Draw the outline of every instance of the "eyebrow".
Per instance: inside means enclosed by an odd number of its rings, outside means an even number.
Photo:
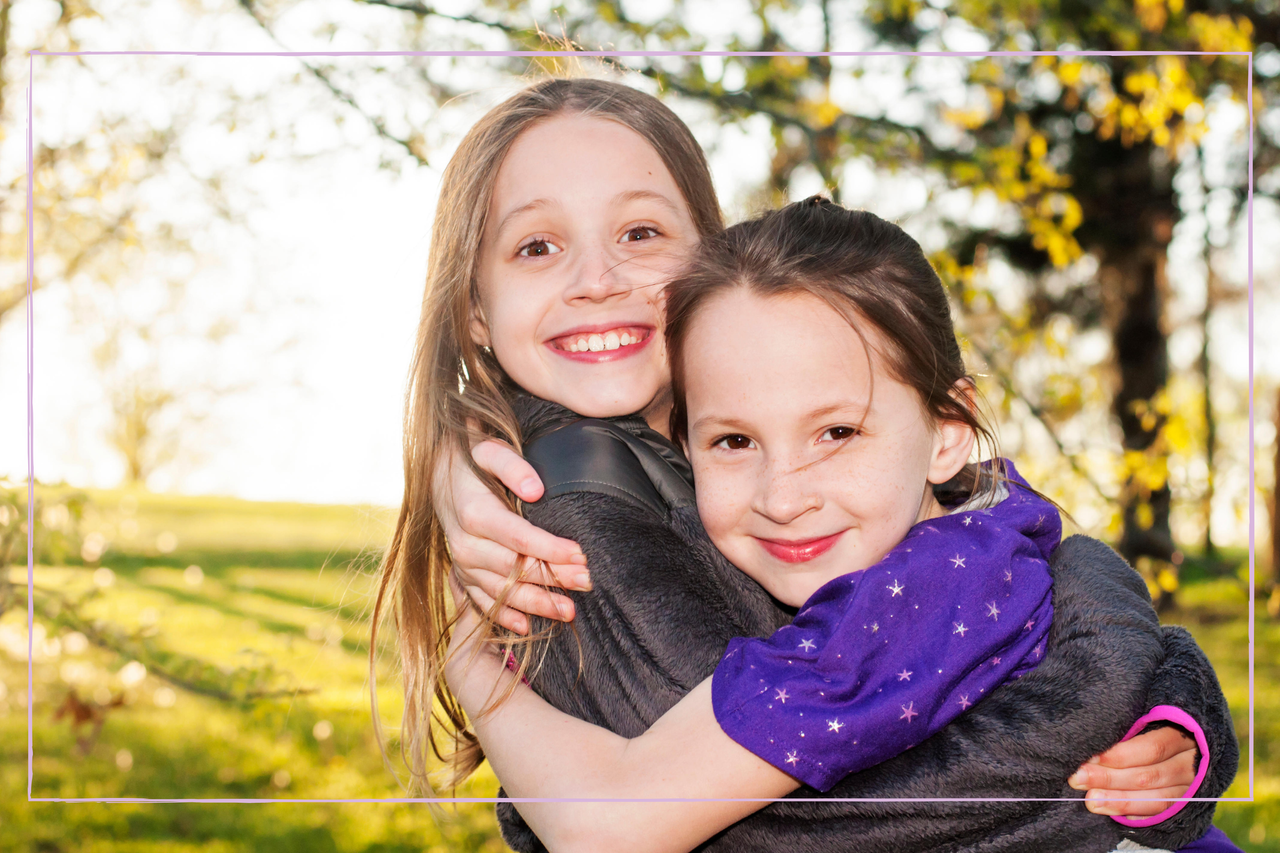
[[[502,233],[511,221],[517,217],[532,210],[536,210],[558,205],[558,203],[550,199],[544,198],[538,198],[513,209],[505,214],[499,222],[494,232],[495,236]]]
[[[863,401],[855,400],[849,400],[818,407],[807,412],[802,416],[805,421],[812,421],[821,419],[834,413],[861,409],[864,421],[869,410]],[[749,425],[739,419],[709,415],[698,419],[690,427],[691,433],[704,428],[714,427],[728,429],[749,430]]]
[[[678,206],[663,194],[649,190],[638,189],[621,192],[614,197],[614,203],[622,203],[647,200],[656,202],[678,216],[682,212]],[[546,198],[538,198],[517,207],[506,213],[498,223],[495,234],[501,234],[511,221],[521,215],[531,211],[552,207],[559,207],[559,202]]]
[[[641,189],[624,191],[615,196],[614,201],[619,202],[646,200],[654,201],[665,207],[670,211],[677,214],[681,213],[680,209],[673,201],[663,194],[654,191]]]

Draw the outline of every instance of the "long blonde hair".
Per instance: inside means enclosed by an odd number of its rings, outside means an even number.
[[[619,83],[596,79],[550,79],[525,89],[488,112],[466,135],[445,170],[432,233],[425,292],[407,389],[404,440],[404,496],[392,539],[381,565],[370,636],[370,679],[375,732],[385,754],[385,740],[378,711],[376,685],[377,628],[389,609],[394,613],[405,699],[399,747],[410,774],[409,789],[431,791],[427,750],[452,767],[445,786],[452,788],[471,774],[484,758],[460,706],[440,678],[455,618],[447,591],[451,560],[432,492],[432,473],[459,451],[472,471],[516,512],[516,502],[497,480],[479,469],[469,455],[469,428],[521,447],[519,424],[503,391],[507,378],[494,357],[473,342],[469,329],[478,296],[476,276],[481,241],[497,173],[512,144],[529,126],[566,112],[616,121],[641,135],[659,154],[682,193],[700,237],[718,233],[724,225],[704,155],[687,126],[658,99]],[[511,643],[540,639],[514,637],[489,621],[485,630]],[[442,753],[435,734],[444,728],[453,748]],[[522,655],[521,672],[528,666],[529,655]]]

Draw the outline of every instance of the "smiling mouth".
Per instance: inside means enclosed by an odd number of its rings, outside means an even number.
[[[652,333],[652,329],[639,326],[620,326],[603,332],[573,333],[555,338],[549,342],[553,349],[571,353],[601,352],[617,350],[645,342]]]
[[[845,531],[841,531],[831,535],[807,540],[778,540],[755,537],[764,549],[771,555],[780,560],[790,563],[806,562],[816,558],[829,550]]]

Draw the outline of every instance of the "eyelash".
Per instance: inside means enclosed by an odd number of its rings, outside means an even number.
[[[628,229],[624,233],[624,238],[634,232],[639,231],[643,231],[652,232],[644,239],[651,239],[662,234],[658,229],[650,225],[637,225]],[[625,239],[621,242],[641,242],[637,240],[627,240]]]
[[[544,238],[535,238],[520,246],[516,254],[521,257],[541,257],[560,252],[559,247],[555,247],[556,251],[549,251],[542,255],[537,256],[526,254],[527,250],[534,246],[541,244],[550,247],[554,245],[548,240]]]
[[[726,442],[731,439],[743,439],[754,444],[750,439],[738,434],[728,434],[716,438],[711,444],[711,448],[721,447]],[[751,448],[731,448],[724,445],[723,450],[733,451],[749,449]]]
[[[843,438],[833,438],[830,440],[841,442],[847,441],[861,434],[861,430],[857,428],[845,425],[828,428],[822,435],[824,436],[837,430],[846,430],[849,434]]]

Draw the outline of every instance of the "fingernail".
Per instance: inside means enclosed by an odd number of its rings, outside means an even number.
[[[572,617],[572,609],[571,605],[558,601],[554,603],[562,621],[571,621]]]
[[[1078,790],[1087,790],[1088,786],[1084,780],[1084,776],[1079,770],[1068,779],[1068,783],[1071,788]]]
[[[587,565],[587,559],[583,553],[576,553],[570,557],[570,562],[574,564],[583,565]]]
[[[540,484],[540,480],[532,477],[521,482],[519,485],[520,490],[522,494],[526,495],[535,494]]]
[[[584,591],[592,590],[592,586],[589,574],[586,572],[581,572],[574,575],[572,582],[572,588]]]

